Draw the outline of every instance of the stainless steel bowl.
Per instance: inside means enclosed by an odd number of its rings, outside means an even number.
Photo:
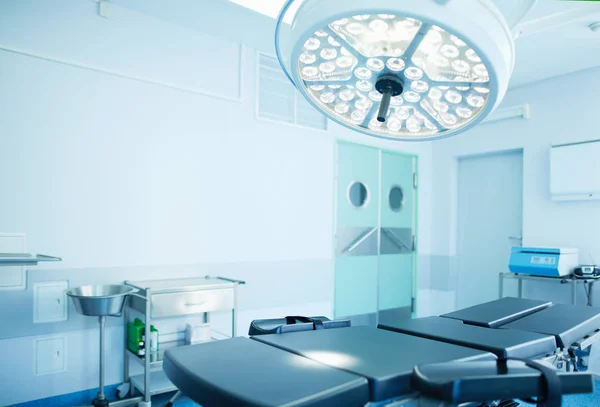
[[[119,315],[122,311],[127,296],[136,291],[135,288],[123,285],[89,285],[75,288],[67,291],[67,295],[72,298],[77,312],[87,316],[110,316]]]

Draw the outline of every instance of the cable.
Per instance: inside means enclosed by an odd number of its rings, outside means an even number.
[[[586,282],[583,283],[585,294],[586,292],[587,304],[589,307],[589,296],[587,284]]]
[[[511,29],[513,29],[518,26],[518,25],[536,5],[538,0],[520,0],[519,3],[511,13],[507,13],[506,18],[507,22]]]
[[[505,16],[506,19],[515,40],[519,38],[522,34],[521,24],[523,20],[536,5],[539,0],[522,0],[519,5],[517,9],[510,14]]]
[[[587,301],[587,306],[592,306],[591,296],[592,296],[593,283],[593,279],[592,282],[584,281],[584,288],[586,293]],[[591,252],[592,251],[586,250],[586,252],[589,257],[591,261],[591,266],[595,266],[596,262],[595,264],[594,258]]]
[[[591,287],[589,283],[588,285],[588,281],[584,281],[584,289],[586,293],[587,301],[587,306],[592,306],[591,299],[592,288]]]

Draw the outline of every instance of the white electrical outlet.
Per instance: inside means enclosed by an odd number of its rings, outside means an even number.
[[[2,266],[0,269],[0,290],[26,290],[26,268],[21,266]],[[0,233],[0,253],[7,254],[26,253],[26,234],[10,233]]]
[[[65,321],[68,319],[68,302],[66,294],[68,287],[68,281],[53,281],[49,282],[39,282],[33,284],[33,300],[34,304],[33,315],[33,323],[47,323]]]
[[[37,339],[34,341],[35,345],[35,356],[34,375],[37,376],[61,373],[66,371],[66,337],[53,337],[49,338]]]

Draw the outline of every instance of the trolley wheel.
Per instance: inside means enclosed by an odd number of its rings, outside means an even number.
[[[108,400],[105,399],[101,400],[95,399],[92,403],[93,406],[96,407],[108,407],[109,405],[109,404]]]
[[[130,383],[124,383],[117,387],[116,391],[116,395],[118,400],[122,400],[126,398],[131,388]]]

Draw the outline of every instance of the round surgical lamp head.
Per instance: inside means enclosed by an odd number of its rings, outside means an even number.
[[[505,94],[514,64],[514,44],[510,29],[502,15],[489,0],[288,0],[279,17],[276,33],[276,48],[279,61],[288,77],[307,100],[329,118],[346,127],[376,137],[406,141],[424,141],[452,136],[464,131],[482,121],[501,101]]]

